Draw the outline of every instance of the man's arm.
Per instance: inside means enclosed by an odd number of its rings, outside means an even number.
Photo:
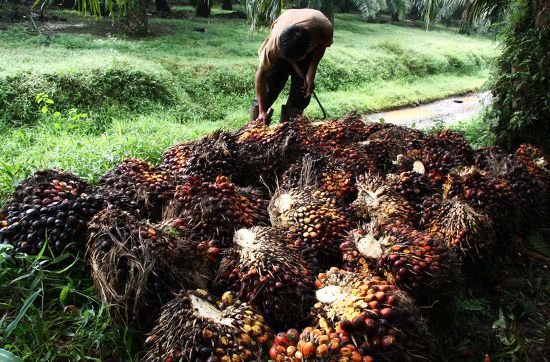
[[[259,119],[265,123],[268,123],[269,121],[267,113],[267,109],[265,107],[265,102],[266,80],[266,71],[260,68],[257,69],[255,80],[255,84],[256,98],[258,102],[259,108],[259,115],[258,119]]]
[[[309,96],[311,95],[314,89],[314,80],[318,65],[320,61],[324,55],[326,47],[319,46],[312,51],[312,57],[309,68],[305,77],[305,82],[304,86],[306,95]]]

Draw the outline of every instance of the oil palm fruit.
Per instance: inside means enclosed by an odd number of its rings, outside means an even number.
[[[322,191],[309,188],[304,189],[280,190],[270,199],[269,212],[272,225],[284,229],[288,243],[298,246],[311,247],[318,253],[319,262],[323,263],[327,260],[337,257],[339,244],[343,241],[347,231],[351,229],[352,219],[348,212],[337,204],[335,199],[325,197]]]
[[[417,217],[413,207],[404,197],[399,194],[380,176],[368,173],[359,177],[356,184],[358,191],[357,198],[352,205],[358,217],[363,220],[370,221],[382,222],[391,218],[403,220],[403,222],[414,223]]]
[[[238,298],[256,307],[271,322],[279,326],[290,327],[306,317],[309,308],[313,303],[314,281],[317,270],[317,262],[311,249],[288,246],[281,230],[269,227],[254,227],[250,229],[239,229],[235,235],[234,246],[224,251],[222,261],[215,282],[218,289],[234,291]]]
[[[190,158],[196,143],[196,141],[189,141],[176,144],[165,151],[163,161],[161,168],[167,169],[177,173],[183,173],[187,167],[189,158]]]
[[[263,351],[271,337],[271,333],[262,316],[256,312],[248,305],[240,301],[230,292],[226,292],[219,299],[200,289],[192,291],[183,291],[177,294],[174,299],[165,305],[155,326],[146,340],[148,350],[144,360],[152,362],[181,361],[220,362],[239,362],[267,360]]]
[[[267,210],[268,201],[264,197],[260,190],[249,188],[239,188],[224,176],[217,176],[214,182],[207,182],[197,177],[191,177],[183,184],[177,188],[174,198],[167,207],[164,214],[164,219],[179,219],[178,228],[188,229],[187,232],[193,232],[197,237],[205,239],[213,238],[219,240],[224,247],[230,245],[235,230],[241,228],[259,224],[267,225],[269,221]]]
[[[416,161],[421,161],[426,171],[426,174],[435,182],[439,183],[443,182],[447,173],[455,167],[472,165],[474,161],[474,151],[461,133],[446,130],[425,136],[422,140],[419,148],[408,150],[404,155]]]
[[[239,174],[239,163],[236,145],[235,135],[231,133],[219,130],[194,142],[193,149],[188,158],[185,167],[182,172],[185,176],[194,176],[202,178],[203,180],[213,182],[217,176],[226,175],[224,176],[232,177]]]
[[[440,188],[426,175],[412,170],[402,172],[399,174],[387,174],[386,179],[393,190],[407,200],[414,209],[416,213],[420,214],[423,208],[423,204],[426,199],[431,196],[441,192]]]
[[[317,290],[316,294],[317,302],[312,310],[315,325],[320,329],[327,331],[334,331],[344,337],[344,344],[352,352],[351,356],[346,349],[347,362],[352,360],[353,352],[357,351],[361,357],[374,358],[387,358],[393,360],[410,360],[415,355],[422,355],[429,347],[429,341],[424,324],[418,316],[418,312],[409,296],[383,277],[368,275],[361,275],[340,270],[332,267],[328,272],[319,274],[316,282]]]
[[[449,248],[454,248],[463,256],[470,258],[475,261],[482,254],[486,253],[496,242],[496,237],[494,224],[490,217],[486,214],[478,212],[466,202],[460,200],[452,199],[450,200],[443,200],[439,206],[435,208],[431,216],[427,221],[426,231],[431,234],[437,236],[445,242]]]
[[[114,208],[107,208],[98,213],[91,222],[86,256],[91,266],[92,276],[102,301],[111,307],[110,311],[115,319],[142,330],[150,329],[162,305],[172,299],[173,293],[185,287],[204,287],[208,284],[207,276],[212,277],[206,257],[201,258],[192,242],[166,231],[163,225],[154,225],[139,219],[124,211]]]
[[[0,215],[0,240],[13,245],[16,251],[36,254],[43,248],[46,240],[54,251],[62,251],[68,244],[73,244],[76,250],[84,241],[88,223],[93,216],[106,205],[104,198],[96,192],[97,190],[73,174],[58,170],[40,170],[22,182],[16,189],[13,195],[7,202],[4,210]]]
[[[185,179],[170,171],[155,167],[152,163],[133,158],[125,159],[125,160],[103,176],[100,181],[100,192],[104,194],[110,203],[120,208],[133,213],[140,217],[145,217],[157,220],[160,218],[163,206],[167,201],[173,197],[177,185]]]

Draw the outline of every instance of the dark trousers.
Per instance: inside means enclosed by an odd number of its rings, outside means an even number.
[[[311,99],[311,96],[306,97],[302,89],[304,82],[298,75],[289,61],[279,59],[276,64],[266,75],[266,89],[264,97],[266,111],[272,106],[285,86],[290,75],[291,79],[291,84],[288,104],[292,107],[303,111],[309,104]],[[304,76],[306,75],[310,65],[312,56],[308,55],[304,59],[296,63]],[[258,107],[258,102],[256,97],[253,102],[253,106]]]

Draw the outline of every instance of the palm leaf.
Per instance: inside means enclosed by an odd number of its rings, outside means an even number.
[[[351,0],[354,5],[358,8],[361,13],[361,16],[365,19],[371,19],[375,17],[379,12],[387,10],[388,8],[386,0]]]

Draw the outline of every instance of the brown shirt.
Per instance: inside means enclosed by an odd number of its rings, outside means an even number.
[[[333,42],[333,27],[331,23],[322,12],[312,9],[291,9],[286,11],[275,20],[271,27],[270,33],[258,51],[260,61],[259,68],[265,70],[270,70],[277,62],[279,50],[279,35],[288,27],[294,25],[300,26],[306,29],[310,32],[310,43],[308,49],[308,53],[319,46],[326,48],[331,46]]]

